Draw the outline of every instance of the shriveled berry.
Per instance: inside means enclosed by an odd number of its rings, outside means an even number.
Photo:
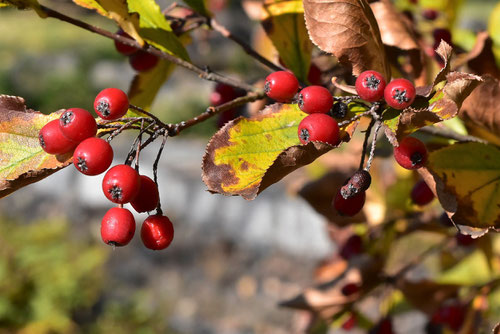
[[[134,236],[136,227],[134,218],[131,212],[124,208],[114,207],[107,211],[101,222],[101,235],[102,239],[106,244],[114,246],[124,246],[128,244]]]
[[[140,213],[144,212],[148,212],[153,210],[157,207],[159,200],[159,194],[158,187],[154,181],[149,177],[144,175],[140,175],[140,189],[137,195],[130,203],[135,210]]]
[[[337,122],[331,117],[325,114],[315,113],[317,114],[311,114],[305,117],[300,123],[298,129],[298,135],[300,140],[302,144],[306,144],[311,141],[316,141],[328,143],[332,145],[337,145],[339,141],[339,128]]]
[[[266,79],[264,90],[267,96],[279,102],[283,102],[284,103],[289,102],[292,100],[299,88],[299,83],[295,75],[290,72],[286,71],[279,71],[269,74]]]
[[[371,71],[365,71],[360,74],[356,80],[355,85],[357,93],[360,97],[362,99],[369,102],[375,102],[380,100],[384,95],[384,90],[386,86],[386,82],[383,76],[378,72],[370,70]]]
[[[360,288],[360,285],[355,283],[348,283],[341,288],[341,293],[345,296],[349,296],[359,292]]]
[[[40,145],[45,152],[51,154],[64,154],[69,152],[78,144],[64,136],[59,125],[59,119],[56,119],[49,122],[43,126],[39,133],[39,141]]]
[[[59,122],[62,134],[70,140],[78,143],[88,138],[96,136],[97,130],[97,125],[95,120],[91,113],[84,109],[78,108],[70,108],[65,111],[60,117]]]
[[[102,119],[111,120],[117,119],[123,116],[127,113],[129,106],[129,101],[126,93],[121,90],[117,88],[106,88],[99,93],[96,97],[94,101],[94,108],[96,112]]]
[[[136,170],[127,165],[117,165],[108,170],[103,179],[102,188],[105,195],[109,200],[115,203],[122,204],[127,203],[134,199],[138,193],[140,188],[140,177]]]
[[[143,223],[141,229],[141,238],[145,247],[154,250],[161,250],[167,248],[171,243],[174,237],[174,228],[172,223],[168,217],[161,215],[152,215],[147,218]]]
[[[329,90],[324,87],[320,86],[308,86],[301,90],[299,94],[298,101],[299,108],[303,111],[309,114],[317,113],[321,113],[325,114],[329,112],[333,105],[333,99],[332,95]]]
[[[348,111],[348,106],[346,103],[342,102],[338,102],[334,104],[331,110],[330,115],[337,119],[342,119],[347,115]]]
[[[120,53],[127,56],[131,55],[136,52],[138,51],[138,49],[128,45],[122,43],[115,40],[114,42],[116,50]],[[127,34],[127,33],[120,29],[117,33],[119,35],[124,37],[131,38],[131,36]]]
[[[394,148],[394,156],[399,165],[407,169],[411,170],[420,168],[425,165],[427,161],[428,153],[426,147],[424,143],[418,139],[413,137],[406,137],[400,141],[399,146]]]
[[[435,198],[434,194],[429,187],[425,181],[422,180],[417,183],[416,183],[411,192],[411,198],[413,202],[414,203],[420,206],[423,206],[428,204]]]
[[[364,205],[366,197],[366,195],[364,191],[359,192],[352,197],[345,199],[342,195],[340,189],[339,190],[334,198],[333,203],[334,207],[340,215],[349,216],[353,216],[360,212]]]
[[[363,244],[362,239],[359,235],[355,234],[354,234],[348,238],[341,248],[339,252],[340,256],[345,259],[348,260],[352,257],[358,255],[360,255],[363,251]]]
[[[140,50],[139,51],[130,56],[129,61],[130,64],[133,69],[138,72],[145,72],[150,70],[154,68],[157,64],[159,60],[160,59],[156,56],[147,52]]]
[[[340,192],[344,199],[348,199],[353,197],[359,193],[366,191],[369,187],[371,183],[371,175],[365,170],[358,170],[351,176],[341,188]]]
[[[108,169],[112,162],[113,158],[113,151],[111,146],[107,141],[100,138],[92,137],[86,139],[79,144],[75,150],[73,156],[73,163],[77,170],[86,175],[97,175],[102,173]]]
[[[399,110],[409,107],[413,102],[416,96],[416,90],[414,85],[408,80],[402,78],[391,80],[391,82],[385,87],[384,93],[384,97],[387,104],[393,108]]]

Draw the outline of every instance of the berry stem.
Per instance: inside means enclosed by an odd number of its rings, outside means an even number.
[[[362,152],[359,169],[363,169],[364,163],[368,145],[368,142],[372,128],[374,125],[376,121],[373,117],[370,122],[370,123],[365,131],[365,137],[364,139]]]
[[[164,123],[157,117],[153,114],[145,110],[138,106],[132,105],[134,104],[129,104],[129,108],[139,112],[147,116],[155,121],[159,126],[164,127],[168,127],[168,125]]]
[[[159,189],[157,170],[158,172],[158,167],[159,161],[161,157],[168,135],[164,133],[162,142],[153,165],[153,179]],[[158,204],[156,209],[157,215],[162,215],[161,202],[159,199]]]
[[[372,162],[373,162],[375,150],[377,139],[378,133],[382,125],[382,123],[380,120],[376,120],[375,123],[375,129],[373,133],[372,141],[369,156],[365,170],[368,171],[370,170]]]
[[[423,127],[419,129],[419,131],[439,137],[455,140],[459,142],[476,142],[486,144],[488,143],[488,141],[474,136],[464,135],[459,134],[451,130],[445,128],[433,126],[426,126],[428,127]]]

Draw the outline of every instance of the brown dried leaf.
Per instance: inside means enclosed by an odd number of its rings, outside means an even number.
[[[484,31],[477,34],[476,42],[474,46],[471,51],[466,54],[464,58],[460,59],[457,64],[454,65],[458,67],[467,62],[468,67],[477,74],[482,75],[488,74],[500,79],[500,70],[497,65],[495,60],[495,56],[492,50],[493,42],[488,33]]]
[[[492,332],[494,333],[492,334],[500,334],[500,322],[498,323],[496,323],[498,324],[494,327]]]
[[[436,311],[445,300],[456,297],[460,288],[460,285],[452,284],[441,284],[430,281],[424,280],[416,282],[413,282],[403,279],[397,283],[397,287],[401,290],[407,300],[418,309],[430,315]]]
[[[353,73],[357,75],[366,70],[375,70],[383,74],[387,78],[391,78],[391,72],[376,19],[368,3],[364,0],[304,0],[303,2],[307,27],[311,40],[322,50],[333,54],[345,65],[352,67]]]

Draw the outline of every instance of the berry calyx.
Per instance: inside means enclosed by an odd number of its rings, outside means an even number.
[[[116,50],[120,53],[127,56],[131,55],[138,51],[139,50],[133,47],[122,43],[115,40],[114,42]],[[133,38],[128,34],[120,29],[117,33],[118,35],[129,38]]]
[[[134,236],[136,227],[134,218],[131,212],[125,208],[114,207],[107,211],[101,222],[101,237],[104,243],[114,246],[124,246],[128,244]]]
[[[122,204],[127,203],[134,199],[138,193],[140,188],[140,177],[136,170],[127,165],[116,165],[109,170],[105,175],[102,182],[102,189],[106,197],[111,201],[115,203]]]
[[[344,199],[348,199],[353,197],[357,195],[358,193],[366,191],[369,187],[371,183],[371,175],[365,170],[357,170],[346,182],[341,188],[340,192]]]
[[[347,199],[342,196],[340,188],[333,200],[333,205],[336,210],[340,215],[347,216],[353,216],[360,212],[364,205],[366,199],[366,195],[365,191],[360,191],[355,195]]]
[[[342,102],[338,102],[334,104],[331,110],[330,115],[337,119],[342,119],[347,115],[348,111],[348,106],[346,103]]]
[[[174,237],[174,228],[172,223],[168,217],[161,215],[152,215],[147,218],[143,223],[141,229],[141,238],[145,247],[154,250],[161,250],[167,248],[171,243]]]
[[[130,56],[129,61],[130,64],[133,69],[138,72],[145,72],[150,70],[154,68],[157,64],[159,60],[160,59],[156,56],[147,52],[140,50],[139,51]]]
[[[123,116],[127,113],[129,106],[129,101],[126,93],[119,89],[115,88],[106,88],[99,93],[96,97],[94,104],[94,109],[101,119],[112,120],[117,119]]]
[[[294,97],[299,88],[299,83],[295,75],[290,72],[286,71],[278,71],[274,72],[267,76],[265,83],[264,90],[267,96],[279,102],[290,102]]]
[[[422,180],[417,183],[414,186],[411,192],[411,198],[413,203],[417,205],[422,206],[429,204],[434,198],[434,194],[429,187],[425,181]]]
[[[394,156],[399,165],[404,168],[411,170],[421,168],[427,162],[428,154],[426,147],[424,143],[418,139],[413,137],[406,137],[400,141],[399,146],[394,148]]]
[[[135,210],[135,211],[139,213],[152,211],[157,207],[159,200],[159,193],[158,188],[155,182],[149,177],[144,175],[140,175],[140,187],[139,191],[137,195],[130,203]]]
[[[363,251],[363,244],[362,239],[359,235],[355,234],[354,234],[348,238],[341,248],[339,252],[340,256],[346,260],[348,260],[352,257],[361,254]]]
[[[331,145],[337,145],[339,142],[339,128],[337,122],[332,118],[325,114],[321,114],[317,113],[315,114],[311,114],[305,117],[300,123],[298,129],[298,135],[300,140],[302,144],[306,144],[312,141],[316,141],[323,142],[327,143]]]
[[[402,78],[391,80],[391,82],[385,87],[384,96],[386,103],[394,109],[401,110],[410,106],[413,102],[416,96],[416,92],[415,87],[410,81]]]
[[[329,112],[333,105],[333,99],[332,95],[329,90],[324,87],[320,86],[308,86],[301,90],[299,94],[298,101],[299,108],[303,111],[309,114],[316,113],[321,113],[325,114]]]
[[[375,102],[380,100],[384,95],[384,90],[386,86],[386,82],[383,76],[378,72],[369,70],[371,71],[365,71],[360,74],[356,80],[355,85],[356,90],[361,99],[370,102]]]
[[[70,108],[65,111],[60,117],[59,122],[62,134],[70,140],[74,142],[78,143],[88,138],[96,136],[97,130],[97,125],[95,120],[91,113],[84,109],[78,108]]]
[[[45,124],[39,132],[39,141],[40,145],[45,152],[51,154],[64,154],[70,152],[77,144],[64,136],[59,125],[59,119],[55,119]]]
[[[113,151],[111,146],[107,141],[100,138],[91,137],[86,139],[79,144],[75,150],[73,156],[73,163],[77,170],[86,175],[97,175],[102,173],[108,169],[112,162],[113,158]]]

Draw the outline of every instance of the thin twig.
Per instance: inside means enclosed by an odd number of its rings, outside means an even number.
[[[139,112],[146,115],[155,121],[159,126],[163,127],[167,127],[167,124],[163,123],[160,119],[151,113],[145,110],[140,107],[130,104],[129,103],[129,108]]]
[[[343,121],[339,123],[338,124],[339,127],[342,127],[351,123],[361,118],[370,114],[372,113],[370,112],[372,111],[368,110],[367,111],[357,114],[353,117],[350,119]]]
[[[487,144],[488,141],[472,136],[459,134],[451,130],[433,126],[428,126],[419,129],[419,131],[436,136],[449,139],[455,140],[461,142],[475,142]]]
[[[140,148],[142,141],[142,137],[144,130],[144,121],[141,121],[141,131],[140,131],[138,136],[137,137],[137,146],[135,158],[135,169],[138,173],[139,171],[139,166],[140,152]]]

